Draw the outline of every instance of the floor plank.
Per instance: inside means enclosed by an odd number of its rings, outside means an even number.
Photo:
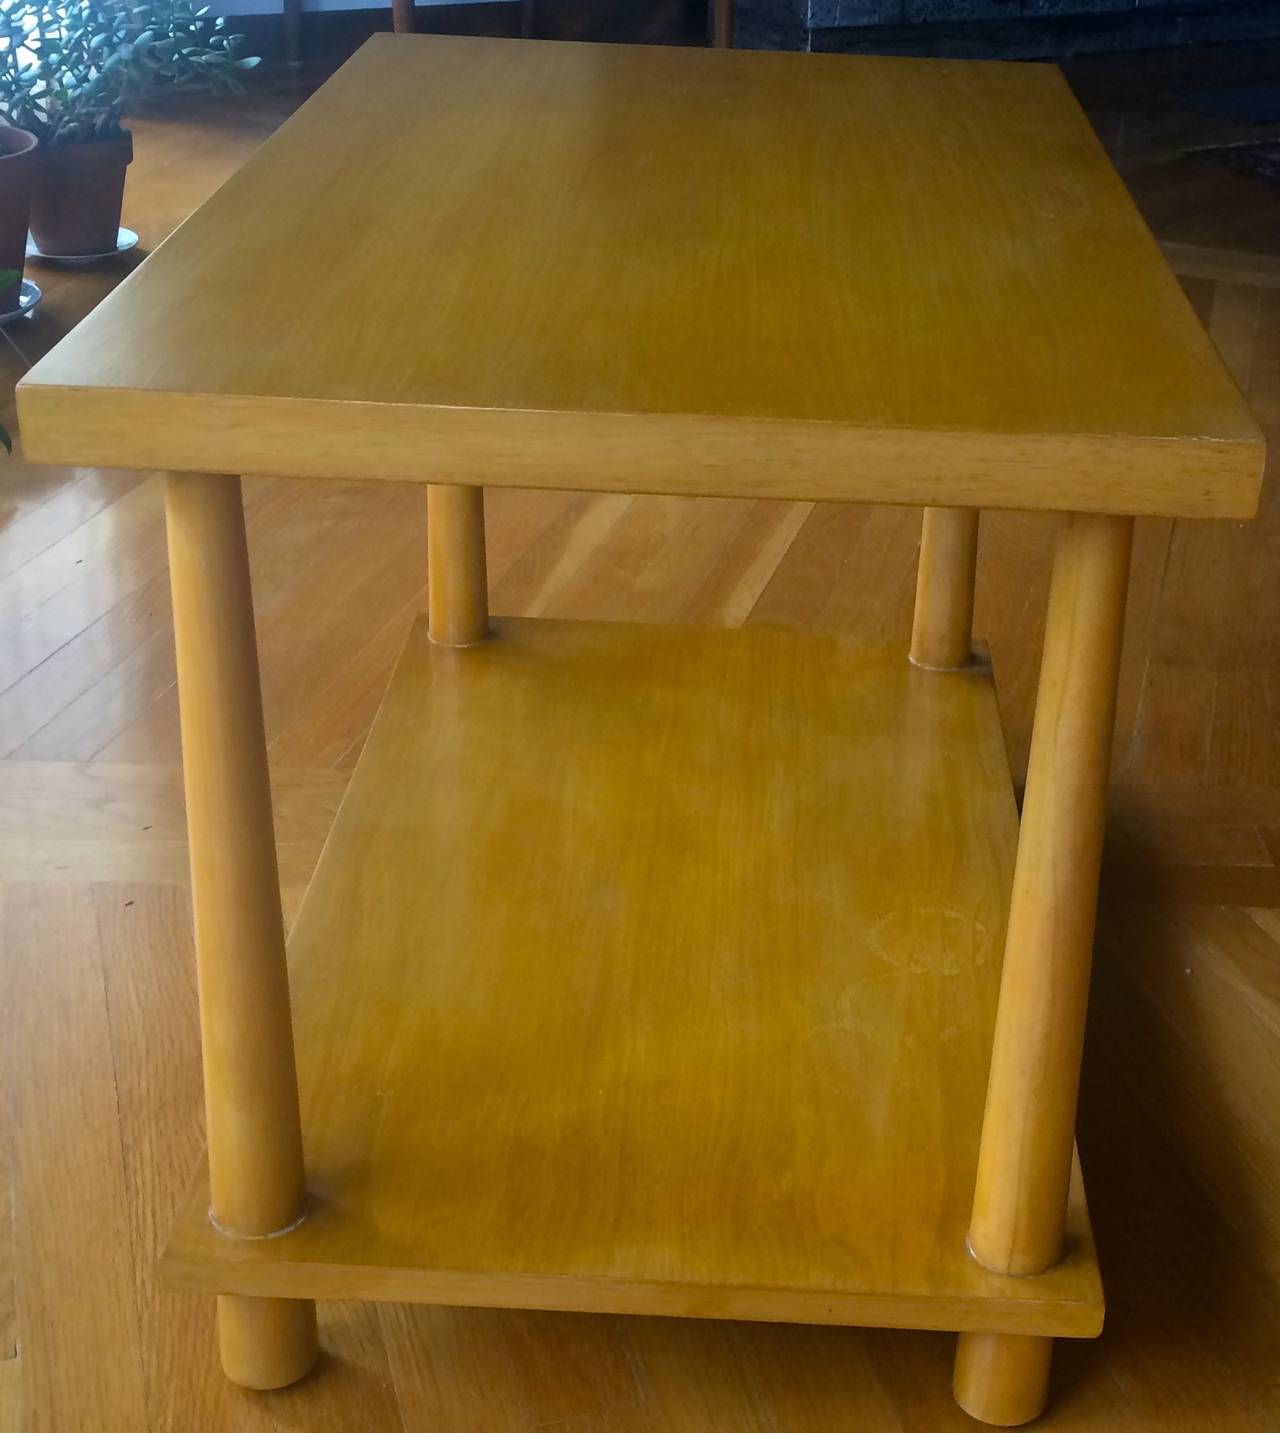
[[[138,1192],[127,1179],[101,950],[92,895],[84,886],[8,887],[3,910],[5,1003],[4,1076],[13,1101],[13,1197],[16,1219],[15,1268],[19,1317],[18,1358],[25,1426],[35,1433],[145,1426],[142,1328],[132,1274],[137,1255],[127,1223]]]

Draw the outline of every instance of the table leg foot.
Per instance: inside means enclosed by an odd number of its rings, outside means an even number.
[[[263,1391],[283,1388],[301,1379],[313,1368],[318,1352],[315,1304],[311,1301],[226,1295],[218,1297],[218,1334],[221,1363],[226,1377],[241,1387]]]
[[[967,1414],[981,1422],[1000,1427],[1020,1426],[1038,1417],[1046,1404],[1053,1340],[1047,1337],[982,1332],[959,1335],[953,1384],[956,1401]]]

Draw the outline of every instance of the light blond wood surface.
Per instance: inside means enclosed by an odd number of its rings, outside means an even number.
[[[959,1336],[954,1383],[957,1404],[972,1417],[993,1426],[1020,1426],[1038,1417],[1044,1408],[1049,1386],[1053,1341],[1026,1335],[971,1333]]]
[[[375,36],[220,193],[25,379],[19,394],[27,457],[36,461],[454,483],[1243,517],[1255,510],[1263,456],[1261,436],[1058,72],[1047,66],[414,36]],[[350,245],[361,234],[358,279]]]
[[[278,1298],[261,1298],[221,1295],[217,1301],[218,1348],[222,1370],[233,1383],[248,1390],[265,1391],[285,1388],[307,1375],[314,1368],[319,1352],[316,1308],[312,1301]]]
[[[979,523],[979,513],[970,509],[926,508],[923,519],[910,652],[910,661],[925,669],[943,671],[960,669],[969,661],[972,650],[972,633]]]
[[[249,574],[239,482],[202,475],[173,475],[166,486],[166,515],[182,730],[183,766],[195,912],[213,1220],[229,1233],[254,1239],[277,1233],[301,1217],[306,1199],[287,972]]]
[[[1017,823],[991,686],[985,675],[919,673],[896,653],[869,658],[843,642],[786,634],[507,620],[488,644],[459,652],[434,646],[416,626],[298,918],[290,950],[313,1213],[298,1230],[269,1241],[223,1242],[208,1230],[202,1188],[166,1259],[175,1282],[187,1288],[952,1328],[1000,1328],[1082,1335],[1098,1332],[1102,1306],[1085,1214],[1077,1196],[1069,1259],[1043,1281],[1003,1280],[976,1267],[963,1249]]]
[[[160,480],[144,473],[28,467],[19,453],[0,473],[0,978],[6,1118],[0,1124],[0,1265],[0,1427],[28,1433],[411,1433],[437,1427],[471,1433],[849,1433],[974,1433],[948,1392],[955,1338],[941,1334],[392,1305],[321,1304],[322,1361],[312,1377],[281,1393],[245,1394],[219,1373],[210,1298],[162,1291],[154,1265],[201,1155],[199,1053]],[[1280,1154],[1272,1112],[1280,1095],[1280,924],[1280,879],[1280,757],[1276,487],[1268,483],[1258,524],[1138,523],[1104,864],[1112,897],[1100,915],[1079,1135],[1109,1299],[1104,1337],[1057,1344],[1050,1407],[1036,1428],[1074,1433],[1273,1433],[1280,1411],[1274,1334],[1280,1323]],[[920,530],[919,511],[495,491],[486,503],[494,611],[656,622],[787,623],[907,650]],[[286,911],[295,909],[404,633],[424,604],[422,492],[411,485],[347,487],[250,480],[245,489]],[[1158,221],[1178,212],[1205,243],[1259,252],[1275,236],[1273,187],[1176,154],[1216,128],[1195,111],[1170,109],[1165,81],[1140,103],[1152,56],[1090,61],[1113,79],[1091,112]],[[266,93],[227,106],[188,97],[170,112],[140,117],[124,220],[152,244],[243,161],[294,101]],[[1054,524],[1038,518],[992,513],[983,522],[975,631],[992,648],[1012,762],[1025,766]],[[1250,286],[1244,266],[1235,279],[1187,278],[1190,300],[1268,430],[1280,424],[1280,290]],[[33,271],[47,295],[36,319],[0,333],[0,420],[15,428],[8,387],[132,266],[128,255],[115,268]],[[1228,202],[1204,205],[1203,175]]]
[[[429,486],[427,493],[428,525],[428,606],[430,639],[445,646],[467,646],[483,640],[488,633],[489,624],[483,488]]]
[[[307,1200],[281,904],[267,763],[249,567],[239,480],[183,473],[167,478],[165,509],[176,650],[196,945],[210,1179],[205,1216],[223,1239],[262,1239],[277,1234],[304,1216]],[[222,1298],[217,1308],[222,1367],[232,1381],[256,1389],[287,1387],[311,1369],[318,1350],[314,1307],[302,1301]]]
[[[983,1266],[1007,1274],[1037,1274],[1055,1264],[1063,1250],[1063,1223],[1072,1168],[1077,1095],[1088,999],[1111,748],[1133,533],[1130,519],[1076,515],[1064,522],[1056,546],[1032,742],[1011,898],[969,1245]]]

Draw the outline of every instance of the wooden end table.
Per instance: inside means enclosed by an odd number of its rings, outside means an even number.
[[[1060,76],[1052,67],[389,36],[375,38],[25,380],[18,393],[26,451],[37,461],[165,470],[210,1139],[208,1166],[163,1259],[172,1286],[219,1295],[222,1364],[237,1383],[269,1389],[302,1377],[315,1355],[314,1299],[375,1299],[957,1330],[956,1397],[974,1417],[1007,1425],[1044,1405],[1052,1339],[1097,1335],[1104,1306],[1072,1136],[1133,514],[1248,518],[1259,494],[1263,440]],[[912,657],[781,630],[721,631],[488,618],[481,484],[925,506]],[[430,615],[410,636],[290,938],[286,964],[238,473],[428,482]],[[1019,823],[988,669],[969,649],[979,508],[1062,511],[1024,810]]]

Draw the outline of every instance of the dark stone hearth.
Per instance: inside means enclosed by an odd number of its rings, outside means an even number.
[[[1220,163],[1240,173],[1267,180],[1273,183],[1280,183],[1280,141],[1263,141],[1207,148],[1191,151],[1196,157]]]
[[[903,17],[903,0],[810,0],[807,10],[809,28],[833,28],[856,25],[900,23]]]
[[[1181,44],[1251,40],[1280,36],[1280,0],[739,0],[735,42],[743,47],[1007,58],[1059,58],[1102,50],[1159,48]]]

